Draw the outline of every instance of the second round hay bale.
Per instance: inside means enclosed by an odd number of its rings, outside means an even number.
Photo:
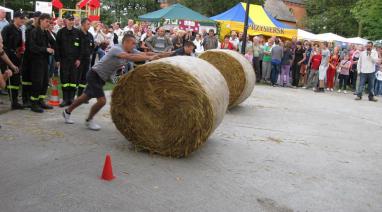
[[[243,56],[237,52],[230,50],[215,49],[217,50],[209,50],[201,54],[199,57],[200,58],[207,61],[216,67],[222,74],[226,80],[229,88],[230,94],[229,108],[233,108],[246,100],[250,96],[253,91],[255,85],[256,79],[255,73],[253,68],[250,62]]]
[[[112,94],[111,113],[113,121],[120,132],[137,147],[165,156],[178,157],[183,157],[194,151],[206,142],[208,138],[221,122],[228,107],[229,97],[228,87],[224,78],[217,69],[206,61],[196,58],[182,56],[157,60],[138,67],[120,79]]]

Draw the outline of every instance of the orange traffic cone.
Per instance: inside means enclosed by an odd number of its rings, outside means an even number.
[[[58,83],[57,79],[53,79],[52,82],[52,87],[50,99],[48,103],[49,105],[54,106],[59,106],[60,103],[59,98]]]
[[[104,166],[103,171],[101,178],[102,179],[108,181],[110,181],[116,178],[115,177],[113,174],[111,159],[110,155],[108,154],[107,153]]]

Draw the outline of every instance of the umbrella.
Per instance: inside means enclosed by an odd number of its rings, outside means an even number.
[[[325,41],[332,41],[347,42],[347,39],[343,37],[333,33],[322,33],[324,34],[320,34],[316,35],[318,39],[318,40]]]
[[[368,40],[363,38],[357,37],[353,37],[355,38],[351,38],[347,39],[347,42],[353,44],[358,44],[365,45],[370,41]]]
[[[297,36],[297,30],[293,27],[283,23],[277,20],[268,13],[263,7],[259,5],[255,5],[251,4],[249,10],[249,24],[248,35],[257,35],[261,34],[269,36],[278,36],[287,38],[291,38]],[[244,22],[246,10],[246,3],[239,3],[227,11],[210,18],[216,21],[221,23],[221,30],[222,34],[229,33],[230,30],[243,31],[244,27]]]
[[[169,7],[156,11],[140,16],[139,17],[140,20],[148,21],[153,22],[158,22],[163,19],[180,20],[185,20],[203,22],[212,22],[214,21],[205,16],[186,7],[180,4],[174,4]]]

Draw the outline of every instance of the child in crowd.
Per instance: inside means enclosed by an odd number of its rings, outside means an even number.
[[[350,60],[349,59],[349,55],[345,55],[343,60],[340,63],[340,67],[339,71],[340,71],[338,79],[339,79],[339,86],[338,93],[340,93],[342,88],[345,94],[347,93],[346,89],[346,85],[349,79],[350,69],[352,64]]]
[[[375,96],[381,96],[382,94],[382,69],[381,64],[377,64],[376,66],[377,66],[376,78],[375,83]]]
[[[289,41],[288,40],[285,44],[281,66],[280,85],[284,86],[282,87],[289,86],[290,86],[290,68],[292,63],[293,57],[293,53],[291,47],[292,47],[292,43]]]
[[[313,51],[311,54],[308,64],[311,64],[311,67],[308,80],[308,83],[306,88],[309,89],[313,87],[313,90],[316,91],[318,82],[318,73],[319,67],[321,63],[322,57],[319,45],[315,43]]]
[[[318,88],[317,92],[324,92],[325,84],[324,82],[326,78],[327,71],[329,67],[330,51],[328,47],[328,42],[325,42],[321,43],[321,57],[322,55],[321,63],[319,67],[319,90]]]

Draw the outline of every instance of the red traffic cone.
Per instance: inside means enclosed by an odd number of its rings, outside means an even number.
[[[57,87],[58,83],[59,82],[55,79],[53,79],[52,82],[52,89],[50,99],[48,103],[49,105],[54,106],[59,106],[60,102],[59,101],[59,92]]]
[[[113,179],[116,177],[113,174],[112,167],[111,158],[109,154],[107,154],[106,157],[104,166],[103,171],[101,178],[102,179],[108,181],[114,180]]]

